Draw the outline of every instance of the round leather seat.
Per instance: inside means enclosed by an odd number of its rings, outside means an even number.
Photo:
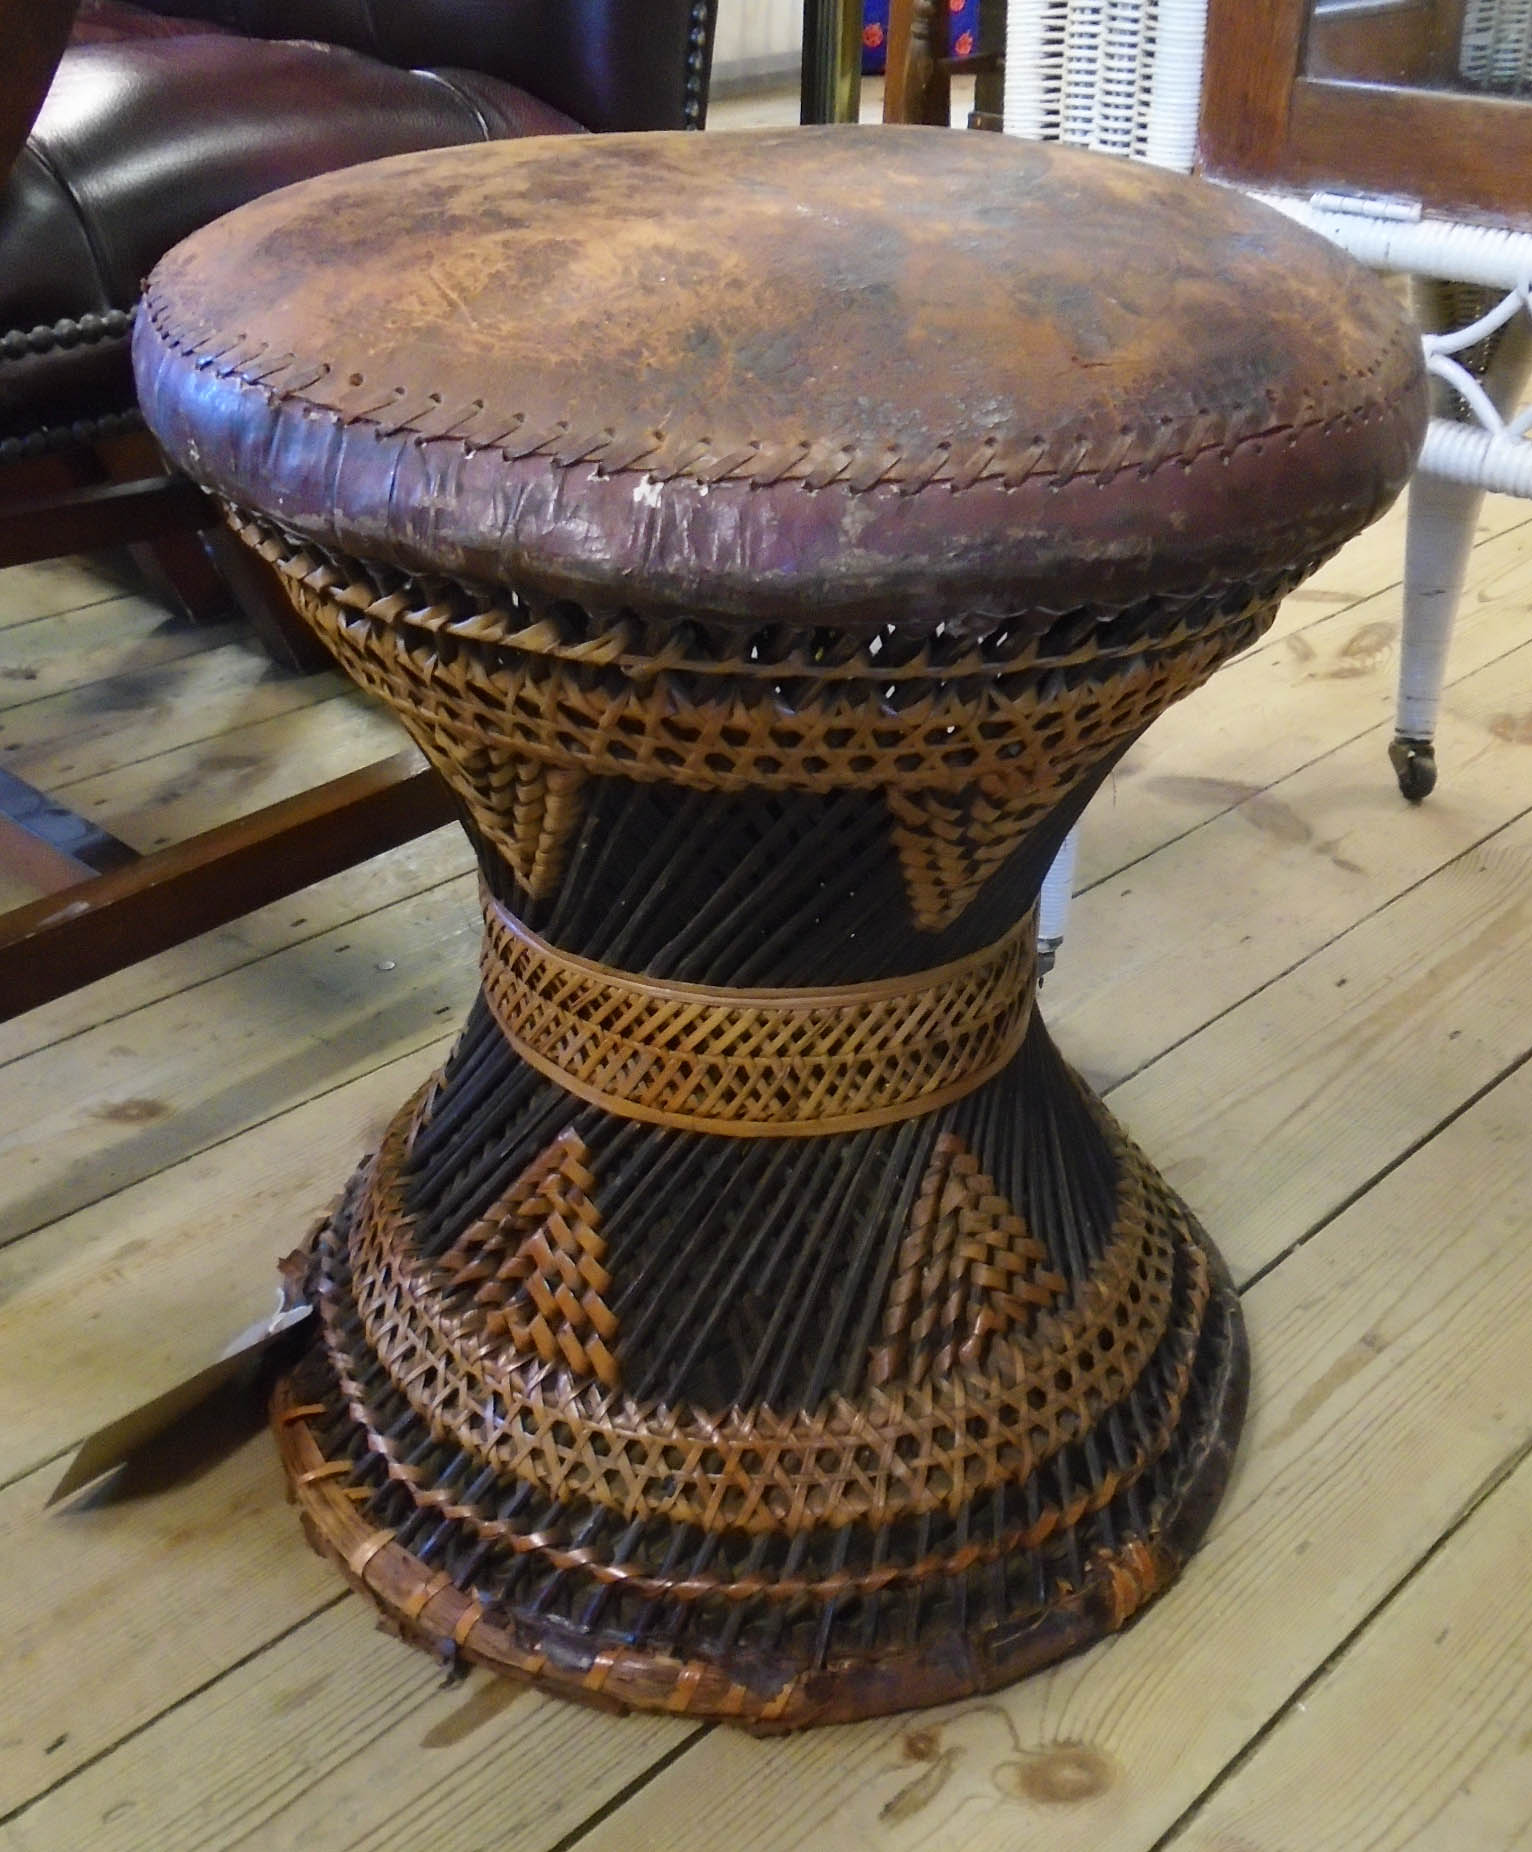
[[[1405,480],[1425,417],[1418,338],[1383,289],[1331,246],[1256,203],[1144,167],[1016,141],[868,128],[853,139],[797,130],[761,137],[611,139],[574,150],[533,143],[425,156],[327,179],[236,213],[174,255],[154,276],[137,340],[141,390],[169,451],[234,502],[258,501],[292,531],[360,556],[491,583],[510,580],[589,602],[850,624],[955,622],[1191,591],[1313,561],[1372,518]]]
[[[1176,1577],[1221,1496],[1244,1410],[1248,1363],[1237,1292],[1197,1220],[1053,1047],[1036,1007],[1036,899],[1045,868],[1091,792],[1154,715],[1262,633],[1284,591],[1398,491],[1425,422],[1420,344],[1379,283],[1258,205],[1126,163],[933,130],[846,130],[549,142],[407,157],[298,187],[235,213],[174,252],[152,277],[134,339],[146,416],[177,462],[217,493],[353,677],[387,701],[454,790],[483,871],[482,992],[447,1063],[401,1110],[307,1250],[308,1340],[273,1398],[279,1447],[309,1534],[407,1637],[581,1697],[784,1728],[954,1699],[1003,1684],[1118,1627]]]

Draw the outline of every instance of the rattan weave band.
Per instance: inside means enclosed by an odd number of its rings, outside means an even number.
[[[1030,911],[996,942],[963,959],[898,978],[834,988],[728,988],[654,980],[569,954],[542,940],[485,891],[482,896],[486,927],[481,962],[486,1001],[503,1034],[524,1060],[568,1092],[625,1118],[735,1137],[796,1137],[833,1134],[885,1125],[934,1110],[971,1093],[1011,1061],[1026,1034],[1035,993],[1035,916]]]

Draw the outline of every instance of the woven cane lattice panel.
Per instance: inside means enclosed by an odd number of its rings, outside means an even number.
[[[1175,1452],[1176,1431],[1191,1416],[1189,1374],[1207,1306],[1208,1272],[1194,1233],[1173,1198],[1145,1171],[1150,1220],[1164,1228],[1177,1254],[1177,1282],[1167,1346],[1113,1405],[1082,1450],[1078,1432],[1027,1478],[1004,1480],[992,1494],[947,1516],[907,1526],[898,1500],[877,1509],[871,1530],[798,1531],[774,1544],[766,1533],[713,1532],[709,1572],[662,1575],[658,1565],[674,1556],[663,1537],[674,1516],[662,1503],[653,1509],[642,1549],[633,1549],[625,1515],[612,1513],[609,1541],[621,1530],[631,1541],[621,1561],[604,1560],[589,1505],[545,1503],[543,1487],[502,1476],[489,1491],[477,1456],[459,1452],[413,1417],[400,1386],[410,1371],[381,1373],[356,1311],[346,1237],[350,1209],[321,1239],[321,1298],[332,1357],[353,1419],[363,1424],[368,1455],[356,1461],[357,1497],[384,1483],[404,1488],[420,1514],[462,1526],[480,1542],[588,1574],[598,1583],[692,1604],[718,1598],[734,1604],[754,1600],[836,1599],[894,1589],[926,1577],[964,1574],[1016,1552],[1064,1542],[1095,1513],[1107,1511]],[[936,1159],[940,1196],[952,1180],[984,1189],[960,1149],[945,1141]],[[815,1535],[842,1539],[828,1558],[817,1543],[806,1558],[798,1552]],[[797,1567],[771,1553],[790,1544]],[[613,1422],[613,1437],[631,1434],[628,1422]]]
[[[637,1405],[467,1329],[444,1296],[450,1281],[416,1257],[414,1232],[398,1192],[407,1114],[399,1118],[369,1172],[351,1235],[357,1302],[369,1343],[408,1402],[431,1428],[507,1478],[529,1482],[560,1503],[587,1502],[632,1519],[657,1511],[708,1530],[794,1532],[816,1526],[955,1507],[1005,1479],[1023,1479],[1130,1388],[1152,1354],[1168,1341],[1187,1367],[1206,1295],[1206,1279],[1193,1294],[1191,1328],[1169,1332],[1177,1230],[1152,1214],[1141,1159],[1121,1179],[1117,1237],[1072,1303],[1039,1319],[1035,1331],[990,1340],[983,1375],[962,1367],[919,1385],[871,1386],[861,1399],[838,1397],[814,1413],[761,1407],[715,1412]],[[1003,1240],[1004,1209],[984,1249]]]
[[[1468,0],[1464,9],[1459,62],[1460,75],[1470,84],[1492,91],[1523,95],[1532,87],[1532,4],[1527,0]]]
[[[576,1135],[566,1132],[519,1178],[490,1215],[467,1229],[438,1262],[450,1295],[467,1293],[471,1302],[467,1315],[484,1343],[503,1342],[514,1355],[551,1364],[562,1361],[576,1376],[594,1376],[609,1387],[616,1387],[620,1373],[608,1345],[616,1336],[619,1323],[603,1299],[612,1279],[603,1262],[606,1245],[599,1232],[600,1217],[589,1195],[593,1180],[586,1163],[587,1151]]]
[[[1055,807],[1060,793],[1022,795],[1007,789],[1003,780],[987,777],[963,792],[889,789],[886,800],[893,822],[893,835],[916,924],[927,931],[940,931],[955,921],[1029,833]]]
[[[886,1578],[850,1594],[842,1575],[812,1585],[790,1576],[728,1601],[695,1574],[656,1579],[601,1560],[587,1543],[565,1551],[525,1532],[497,1544],[458,1515],[468,1508],[438,1493],[426,1468],[391,1457],[385,1484],[370,1483],[383,1455],[351,1459],[363,1431],[348,1421],[318,1354],[278,1390],[273,1410],[281,1452],[312,1538],[382,1610],[386,1625],[447,1659],[463,1658],[542,1683],[568,1696],[748,1722],[755,1728],[790,1728],[958,1698],[1011,1681],[1119,1627],[1173,1578],[1187,1545],[1164,1542],[1147,1510],[1168,1521],[1187,1505],[1205,1506],[1225,1471],[1218,1412],[1241,1397],[1242,1354],[1226,1303],[1219,1305],[1199,1362],[1211,1393],[1175,1455],[1109,1505],[1096,1508],[1040,1546],[963,1568],[958,1557],[931,1560],[922,1579]],[[955,1658],[947,1648],[953,1626],[968,1632],[972,1649]],[[411,1552],[412,1538],[433,1544],[431,1567]],[[792,1589],[786,1601],[762,1601],[773,1587]],[[430,1453],[407,1438],[394,1452]]]
[[[1061,1307],[1069,1283],[1051,1267],[1048,1254],[955,1133],[941,1136],[924,1178],[886,1302],[880,1340],[870,1359],[868,1381],[879,1384],[902,1379],[915,1384],[965,1368],[984,1368],[993,1338],[1030,1334],[1040,1312]]]
[[[562,876],[572,836],[582,820],[585,778],[578,770],[549,764],[486,744],[466,751],[452,766],[453,788],[482,838],[499,850],[528,894],[539,899],[555,892]]]
[[[1242,1399],[1243,1351],[1231,1292],[1185,1210],[1054,1054],[1037,1020],[1012,1067],[955,1105],[900,1125],[820,1140],[738,1141],[625,1122],[568,1099],[514,1059],[482,1005],[440,1077],[407,1105],[316,1241],[309,1284],[321,1333],[282,1395],[277,1431],[310,1531],[407,1636],[586,1695],[771,1724],[848,1716],[990,1688],[1118,1625],[1171,1577],[1211,1508]],[[813,1314],[796,1338],[773,1318],[700,1377],[686,1358],[739,1326],[732,1305],[758,1285],[770,1307],[797,1301]],[[448,1211],[460,1177],[506,1147],[524,1152],[467,1222]],[[774,1364],[794,1351],[841,1361],[828,1384]],[[812,1174],[841,1180],[802,1218],[795,1184]],[[618,1385],[602,1381],[593,1332],[618,1369]],[[715,1400],[687,1395],[705,1377],[719,1386]],[[750,1394],[762,1364],[777,1387]]]
[[[865,648],[839,664],[763,665],[720,651],[706,658],[687,647],[706,626],[672,626],[672,641],[647,660],[633,656],[634,624],[622,621],[570,648],[547,620],[511,626],[506,611],[477,609],[470,595],[445,586],[435,598],[416,585],[384,593],[351,561],[342,571],[246,520],[236,528],[284,573],[298,607],[354,678],[393,706],[428,756],[450,774],[476,751],[488,746],[593,774],[678,783],[713,790],[919,787],[962,790],[985,776],[1040,796],[1059,791],[1263,631],[1298,570],[1268,588],[1238,588],[1171,607],[1162,603],[1119,636],[1094,613],[1066,623],[1060,658],[1040,656],[1036,637],[1016,660],[990,660],[972,648],[956,664],[928,646],[885,661]]]
[[[1136,1436],[1097,1472],[1062,1470],[1061,1453],[1037,1466],[1031,1481],[1010,1480],[944,1516],[949,1526],[972,1535],[939,1541],[926,1513],[912,1526],[902,1505],[876,1514],[883,1527],[860,1537],[857,1558],[845,1549],[834,1566],[785,1571],[771,1552],[798,1552],[826,1533],[805,1527],[791,1532],[710,1530],[712,1573],[691,1572],[679,1580],[657,1572],[665,1545],[629,1562],[609,1562],[577,1540],[593,1528],[588,1506],[549,1504],[535,1529],[493,1512],[498,1504],[544,1496],[542,1487],[499,1479],[488,1496],[466,1500],[449,1482],[464,1481],[450,1466],[472,1456],[452,1455],[445,1470],[441,1443],[398,1395],[365,1388],[362,1378],[369,1373],[366,1340],[336,1274],[326,1275],[332,1363],[349,1418],[360,1426],[369,1457],[355,1463],[359,1480],[375,1479],[380,1466],[388,1483],[406,1488],[416,1509],[461,1526],[481,1544],[543,1559],[557,1571],[577,1570],[594,1582],[652,1599],[697,1603],[838,1601],[979,1571],[1018,1551],[1036,1551],[1070,1533],[1155,1475],[1173,1451],[1178,1423],[1184,1415],[1194,1354],[1180,1352],[1153,1390],[1164,1401],[1151,1413],[1142,1394],[1118,1406],[1131,1409],[1131,1419],[1119,1424]],[[1014,1488],[1028,1482],[1024,1521],[999,1522],[993,1492]],[[688,1522],[657,1506],[645,1527],[669,1543]],[[1193,1274],[1198,1301],[1206,1301],[1205,1267]],[[607,1514],[614,1533],[631,1522],[624,1514]],[[828,1534],[854,1541],[851,1528],[837,1524]],[[466,1471],[482,1485],[475,1461]]]
[[[602,624],[565,603],[538,613],[516,601],[487,608],[463,588],[403,581],[386,592],[359,563],[318,558],[263,525],[236,517],[237,531],[283,572],[298,608],[357,682],[387,702],[462,801],[479,835],[502,854],[532,897],[554,892],[582,809],[582,779],[597,776],[723,792],[876,790],[884,793],[913,916],[927,932],[950,926],[1030,829],[1084,776],[1118,752],[1170,702],[1200,685],[1225,658],[1257,639],[1299,572],[1197,598],[1153,601],[1126,613],[1070,613],[1045,632],[999,619],[981,646],[928,638],[915,647],[895,633],[852,647],[831,637],[740,639],[711,633],[705,622],[651,626],[627,615]]]
[[[892,709],[875,678],[856,692],[844,682],[806,687],[806,704],[791,710],[756,694],[716,688],[694,705],[668,676],[623,683],[609,671],[585,672],[562,661],[485,648],[463,638],[446,654],[437,639],[351,612],[299,585],[292,589],[297,607],[356,681],[391,705],[424,753],[457,784],[458,768],[484,747],[507,745],[520,755],[601,775],[656,780],[716,790],[882,788],[895,776],[902,784],[961,790],[985,775],[1044,797],[1057,794],[1263,632],[1276,610],[1264,603],[1190,636],[1178,647],[1140,656],[1100,677],[1084,668],[1073,678],[992,678],[977,696],[941,684],[907,685],[909,697]],[[474,793],[487,807],[493,792]]]
[[[1035,981],[1035,917],[1031,912],[998,942],[959,964],[904,980],[829,992],[713,989],[648,981],[559,952],[531,934],[486,895],[482,968],[488,1005],[511,1045],[566,1089],[626,1116],[732,1135],[822,1135],[924,1112],[979,1085],[1014,1055],[1027,1029]]]

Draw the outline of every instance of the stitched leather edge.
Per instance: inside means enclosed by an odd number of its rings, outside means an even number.
[[[1123,428],[1108,450],[1075,432],[1035,438],[1026,446],[1008,446],[992,436],[961,455],[944,439],[922,454],[829,435],[788,440],[759,438],[716,444],[710,435],[633,426],[574,431],[567,419],[537,427],[524,412],[493,411],[481,402],[451,408],[436,392],[366,381],[345,390],[355,409],[315,397],[309,390],[332,371],[328,363],[272,351],[269,343],[217,330],[174,332],[169,306],[151,283],[142,307],[159,342],[170,352],[264,397],[268,404],[419,442],[449,441],[469,451],[495,450],[507,463],[537,456],[565,469],[588,464],[605,475],[638,474],[651,481],[733,482],[759,489],[789,480],[814,489],[837,485],[857,494],[884,485],[915,491],[936,484],[956,492],[988,481],[1013,489],[1041,476],[1053,487],[1090,477],[1103,487],[1127,472],[1147,478],[1171,463],[1189,466],[1212,452],[1227,458],[1253,443],[1296,442],[1310,431],[1394,414],[1424,374],[1423,357],[1414,333],[1401,324],[1370,368],[1337,374],[1292,396],[1298,403],[1285,406],[1278,391],[1268,388],[1264,402],[1223,411],[1207,406],[1180,420],[1169,415]]]

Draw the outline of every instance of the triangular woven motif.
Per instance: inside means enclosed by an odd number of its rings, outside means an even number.
[[[525,892],[532,898],[545,898],[556,891],[564,870],[569,848],[583,814],[585,777],[577,768],[552,766],[497,747],[476,747],[466,758],[454,757],[453,783],[466,804],[477,830],[504,856]]]
[[[1039,1314],[1068,1293],[1067,1281],[1049,1265],[1049,1255],[956,1134],[946,1132],[937,1140],[915,1204],[886,1297],[880,1337],[869,1356],[868,1381],[877,1384],[893,1381],[914,1384],[947,1376],[962,1368],[984,1369],[992,1340],[1027,1335]]]
[[[893,826],[893,836],[915,924],[925,931],[941,931],[953,924],[1026,835],[1052,808],[1049,797],[1034,790],[1022,795],[1002,790],[996,781],[983,781],[958,794],[935,790],[901,791],[890,787],[885,795]]]
[[[583,1142],[566,1130],[517,1177],[489,1211],[462,1234],[438,1262],[448,1292],[471,1290],[477,1330],[487,1346],[506,1344],[529,1359],[564,1364],[577,1375],[592,1376],[608,1387],[617,1387],[621,1374],[612,1350],[619,1323],[605,1301],[612,1277],[603,1262],[607,1244],[599,1231],[601,1217],[591,1195],[594,1184]]]

